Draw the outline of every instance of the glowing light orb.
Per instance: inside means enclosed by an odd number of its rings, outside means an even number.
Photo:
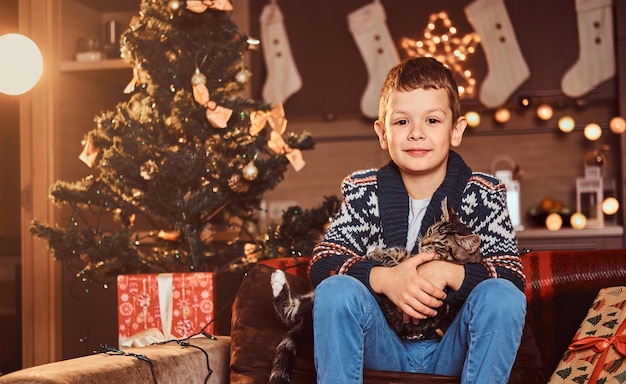
[[[468,111],[465,116],[467,121],[468,126],[473,127],[471,128],[477,127],[480,123],[480,119],[481,121],[480,115],[476,112],[472,111]]]
[[[494,115],[496,121],[501,124],[505,124],[506,123],[510,120],[511,114],[508,108],[506,108],[502,107],[502,108],[497,109]]]
[[[602,204],[602,212],[607,215],[614,215],[619,209],[619,201],[614,197],[609,197],[605,199],[604,200]]]
[[[591,141],[595,141],[599,139],[600,138],[602,134],[602,130],[600,126],[598,124],[594,123],[590,123],[585,126],[584,131],[584,135],[587,139]]]
[[[10,95],[17,95],[22,94],[30,90],[40,79],[43,69],[43,58],[41,52],[35,43],[29,38],[20,34],[7,34],[0,37],[0,92]]]
[[[623,117],[619,116],[618,116],[611,118],[609,125],[611,131],[616,134],[621,134],[626,131],[626,121]]]
[[[562,116],[558,121],[558,126],[561,131],[565,133],[568,133],[573,131],[575,127],[575,122],[573,118],[569,116]]]
[[[573,229],[584,229],[586,226],[587,220],[586,216],[583,213],[577,212],[570,217],[570,223]]]
[[[553,115],[553,110],[551,106],[547,104],[542,104],[538,106],[536,111],[537,115],[538,118],[545,121],[549,120]]]
[[[557,213],[552,213],[547,216],[545,223],[547,229],[551,231],[557,231],[561,229],[563,222],[561,216]]]

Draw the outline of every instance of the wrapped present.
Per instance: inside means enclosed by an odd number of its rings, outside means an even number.
[[[139,347],[167,340],[187,338],[202,331],[213,333],[214,305],[215,301],[214,286],[214,273],[206,272],[195,272],[193,273],[174,273],[121,275],[117,277],[118,299],[118,331],[120,347]]]
[[[601,289],[569,346],[551,377],[548,383],[568,383],[581,384],[586,383],[593,384],[598,383],[605,384],[626,382],[626,286],[613,287]]]

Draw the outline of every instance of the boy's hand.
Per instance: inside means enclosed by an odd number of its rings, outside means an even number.
[[[417,270],[421,266],[433,260],[434,254],[421,253],[410,258],[396,266],[390,268],[384,267],[373,267],[370,273],[370,284],[373,290],[377,293],[385,294],[398,308],[404,315],[404,319],[407,323],[412,317],[414,323],[436,314],[436,308],[440,307],[446,296],[443,287],[439,287],[429,281],[427,277],[420,275]]]
[[[419,275],[436,286],[441,289],[448,287],[456,292],[460,288],[464,279],[465,271],[464,267],[461,265],[449,262],[438,260],[437,260],[418,266],[417,271]]]

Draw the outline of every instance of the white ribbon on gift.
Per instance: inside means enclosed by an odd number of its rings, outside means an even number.
[[[163,335],[167,339],[171,339],[171,334],[173,310],[173,274],[169,273],[163,273],[158,275],[157,279],[158,285],[158,290],[159,304]]]
[[[161,321],[161,330],[154,328],[145,329],[127,338],[120,338],[120,347],[141,347],[168,340],[172,338],[171,332],[173,319],[173,274],[169,273],[163,273],[157,275],[157,281],[159,305]]]

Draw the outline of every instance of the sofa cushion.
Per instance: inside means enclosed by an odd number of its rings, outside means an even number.
[[[231,383],[243,384],[254,383],[266,383],[270,373],[275,350],[285,331],[274,312],[270,282],[270,276],[276,268],[260,264],[251,268],[239,289],[233,305],[233,311],[231,323],[231,348],[230,375]],[[287,273],[287,280],[294,293],[305,292],[311,288],[307,280]],[[305,363],[304,372],[307,368]]]
[[[275,350],[285,331],[274,312],[270,282],[270,277],[275,268],[260,264],[252,268],[243,282],[234,301],[231,328],[231,355],[230,359],[231,383],[266,383],[270,373]],[[535,383],[546,383],[541,374],[541,362],[535,342],[531,334],[525,329],[524,337],[512,375],[510,383],[530,384]],[[415,383],[458,383],[459,379],[454,377],[394,372],[371,371],[365,370],[364,375],[364,383],[410,382]],[[292,383],[315,383],[315,372],[313,362],[313,346],[309,344],[304,346],[298,354],[292,374]],[[287,274],[287,279],[294,293],[304,293],[311,289],[307,279]]]

